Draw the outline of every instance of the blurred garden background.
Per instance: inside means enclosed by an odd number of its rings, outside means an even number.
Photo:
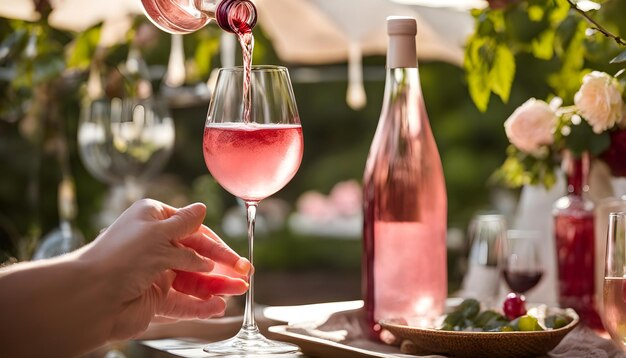
[[[75,224],[88,241],[97,237],[121,192],[96,179],[86,170],[78,151],[77,136],[82,107],[88,94],[86,83],[96,66],[107,95],[136,84],[137,78],[123,75],[130,48],[137,48],[148,68],[147,76],[157,101],[167,105],[175,126],[175,145],[163,170],[145,182],[145,195],[178,207],[197,200],[208,205],[206,223],[243,255],[246,247],[243,212],[233,196],[224,191],[207,172],[201,150],[202,135],[209,99],[205,84],[224,59],[221,30],[213,24],[184,38],[184,81],[172,87],[166,84],[172,37],[156,29],[141,15],[129,16],[131,25],[114,45],[99,46],[103,25],[100,21],[79,32],[52,27],[47,19],[52,8],[48,0],[33,1],[38,20],[0,18],[0,166],[0,261],[29,259],[43,237],[59,226],[58,187],[62,178],[72,174],[77,204]],[[282,64],[290,69],[305,139],[304,159],[296,177],[270,201],[262,203],[255,251],[258,302],[270,304],[299,303],[360,298],[360,204],[354,196],[356,184],[360,185],[367,155],[380,113],[384,87],[384,53],[362,56],[363,77],[367,103],[360,109],[352,109],[345,100],[348,83],[348,65],[345,59],[323,64],[298,63],[282,60],[263,24],[272,14],[262,14],[255,30],[254,64]],[[517,192],[498,185],[491,177],[506,157],[507,141],[502,124],[515,108],[530,97],[545,98],[554,91],[554,81],[566,80],[574,71],[579,82],[581,69],[591,65],[609,70],[608,58],[618,52],[577,49],[586,36],[603,36],[585,33],[586,23],[563,1],[507,1],[476,3],[480,10],[462,9],[469,21],[468,38],[474,45],[491,37],[510,50],[510,61],[489,60],[489,70],[472,78],[471,53],[456,63],[420,59],[420,74],[426,105],[443,164],[448,195],[449,257],[448,261],[451,292],[460,286],[467,246],[465,234],[469,220],[480,211],[497,211],[511,216],[515,208]],[[348,200],[344,221],[320,226],[340,226],[336,231],[298,230],[302,212],[323,213],[334,187],[341,200]],[[615,31],[626,34],[625,24],[610,17],[625,14],[623,1],[607,1],[596,16],[610,20]],[[549,29],[559,35],[534,45],[537,51],[524,47]],[[290,279],[307,283],[305,292],[286,291]],[[502,94],[494,78],[497,71],[511,92]],[[481,83],[495,87],[479,95],[475,87]],[[565,15],[553,23],[549,14],[563,10]],[[563,66],[579,58],[570,73]],[[241,64],[240,52],[235,50],[237,64]],[[608,40],[593,46],[611,46]]]

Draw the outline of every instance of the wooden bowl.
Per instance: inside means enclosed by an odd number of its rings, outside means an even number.
[[[445,331],[434,329],[413,327],[404,325],[395,324],[390,321],[380,321],[381,326],[396,336],[409,341],[413,344],[403,344],[403,349],[406,353],[422,355],[435,354],[462,358],[467,357],[535,357],[545,354],[555,348],[559,343],[579,322],[579,317],[572,309],[564,311],[574,319],[566,326],[558,329],[541,331],[486,332]]]

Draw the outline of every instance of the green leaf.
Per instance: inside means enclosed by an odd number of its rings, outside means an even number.
[[[626,51],[624,51],[610,61],[610,63],[619,63],[626,62]]]
[[[530,20],[536,22],[543,20],[545,12],[543,7],[537,5],[533,5],[528,7],[528,15]]]
[[[495,60],[489,74],[489,79],[491,90],[501,98],[504,103],[508,102],[509,97],[515,74],[516,69],[514,56],[510,49],[504,44],[499,44],[496,50]]]
[[[468,81],[468,86],[471,98],[478,109],[482,112],[486,111],[489,103],[491,91],[487,82],[487,75],[486,70],[484,74],[478,73],[468,73],[467,79]]]
[[[556,25],[560,24],[564,19],[566,19],[568,14],[570,10],[570,6],[567,0],[554,0],[553,4],[555,5],[554,9],[550,13],[549,18],[551,24]]]
[[[67,61],[68,68],[79,69],[83,70],[88,68],[92,61],[93,56],[97,48],[100,39],[101,29],[101,24],[80,33],[70,48]]]
[[[486,111],[489,103],[491,91],[488,78],[488,60],[490,56],[488,56],[489,48],[486,38],[478,37],[474,35],[466,48],[464,64],[466,72],[469,93],[476,107],[482,112]]]
[[[537,58],[545,60],[549,60],[553,57],[554,53],[555,31],[552,29],[548,29],[542,33],[539,37],[533,40],[531,44],[532,48],[533,55]]]

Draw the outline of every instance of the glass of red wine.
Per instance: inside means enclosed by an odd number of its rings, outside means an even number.
[[[292,179],[299,167],[303,153],[303,140],[302,129],[287,68],[276,66],[253,66],[250,75],[241,67],[219,69],[217,83],[209,109],[204,133],[203,146],[205,162],[210,173],[224,189],[244,201],[247,209],[249,260],[253,263],[253,246],[255,215],[259,202],[280,190]],[[259,331],[254,318],[254,273],[249,278],[250,287],[246,295],[243,325],[238,334],[230,339],[205,346],[204,351],[215,354],[232,354],[236,355],[289,353],[299,351],[297,346],[267,339]]]
[[[501,274],[510,290],[519,294],[524,294],[536,286],[540,281],[543,275],[544,271],[538,247],[540,242],[541,233],[537,231],[525,230],[508,230],[506,237],[501,246],[499,263]]]

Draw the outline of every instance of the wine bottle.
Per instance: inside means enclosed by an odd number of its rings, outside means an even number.
[[[447,211],[447,197],[441,161],[430,126],[422,95],[416,56],[416,39],[417,27],[415,19],[404,17],[389,17],[387,21],[389,39],[387,57],[386,81],[382,111],[370,150],[364,174],[364,246],[362,277],[365,306],[365,321],[371,338],[378,339],[380,327],[377,322],[382,319],[402,318],[411,323],[418,324],[442,314],[447,292],[446,245]]]
[[[249,0],[141,0],[145,15],[152,21],[155,26],[166,32],[174,34],[184,34],[196,31],[208,24],[211,20],[215,20],[223,30],[239,34],[251,32],[256,23],[257,18],[255,5]]]
[[[595,259],[594,212],[595,204],[585,196],[589,189],[587,182],[590,166],[590,155],[586,152],[576,158],[573,153],[566,151],[563,159],[567,177],[567,195],[560,198],[554,203],[553,212],[558,271],[559,301],[560,306],[575,309],[584,324],[593,329],[602,330],[603,326],[596,304],[595,285]]]

